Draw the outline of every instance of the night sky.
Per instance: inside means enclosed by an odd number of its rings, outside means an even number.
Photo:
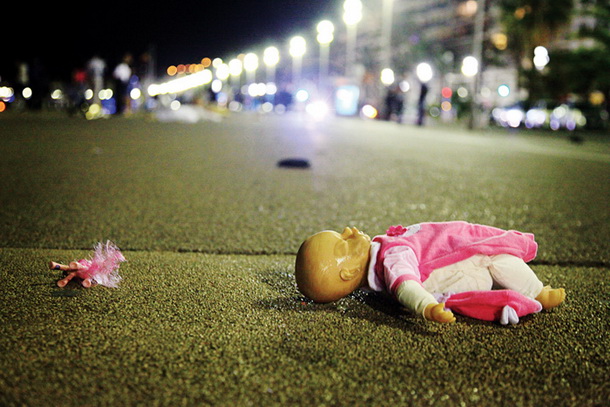
[[[1,31],[0,78],[11,81],[17,61],[24,60],[30,63],[35,59],[40,60],[51,78],[69,78],[73,69],[84,65],[94,54],[98,54],[111,66],[115,65],[127,51],[137,57],[153,45],[156,52],[158,70],[171,64],[199,62],[203,57],[228,57],[240,52],[260,49],[269,43],[281,47],[290,36],[301,33],[312,34],[318,21],[324,18],[335,20],[340,14],[341,2],[332,0],[220,1],[200,0],[165,1],[88,1],[81,4],[70,2],[43,2],[39,5],[23,0],[17,0],[11,4],[17,7],[14,12],[3,9]]]

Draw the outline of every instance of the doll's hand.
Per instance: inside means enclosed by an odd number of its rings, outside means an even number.
[[[424,316],[426,320],[434,321],[441,323],[453,323],[456,319],[451,311],[444,309],[445,303],[439,304],[430,304],[425,308],[424,312]]]

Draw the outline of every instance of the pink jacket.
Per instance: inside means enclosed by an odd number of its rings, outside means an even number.
[[[518,257],[527,262],[536,257],[537,247],[533,234],[511,230],[507,231],[493,227],[469,223],[461,221],[454,222],[426,223],[417,224],[408,227],[396,226],[389,228],[385,235],[376,236],[373,241],[381,244],[372,271],[375,275],[369,275],[369,284],[373,289],[382,287],[393,295],[401,283],[408,280],[414,280],[420,283],[424,282],[434,270],[466,259],[477,254],[489,255],[508,254]],[[400,274],[389,272],[384,265],[386,257],[397,251],[391,248],[408,247],[412,251],[407,258],[401,256]]]

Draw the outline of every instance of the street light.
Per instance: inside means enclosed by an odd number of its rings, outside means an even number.
[[[416,68],[416,74],[418,78],[422,83],[426,83],[430,81],[432,79],[433,75],[433,71],[431,65],[425,62],[421,62]]]
[[[275,68],[278,63],[280,58],[279,54],[279,50],[273,46],[265,48],[263,56],[263,61],[267,68],[267,82],[275,82]]]
[[[322,87],[325,83],[328,75],[329,55],[329,45],[333,40],[334,27],[333,23],[327,20],[323,20],[317,24],[317,40],[320,44],[319,75],[319,86]]]
[[[465,76],[470,78],[475,76],[478,72],[479,68],[479,64],[477,59],[473,56],[468,56],[463,59],[463,60],[461,68],[461,71]]]
[[[216,71],[216,77],[222,81],[226,81],[228,78],[230,74],[230,70],[229,66],[225,63],[220,63],[215,67]]]
[[[294,85],[298,85],[300,81],[302,58],[306,51],[306,43],[305,39],[301,36],[296,36],[291,39],[289,45],[289,52],[293,60],[293,72],[292,76]]]
[[[355,49],[357,33],[357,24],[362,20],[362,4],[360,0],[345,0],[343,7],[344,9],[343,20],[347,26],[347,36],[346,47],[347,51],[346,60],[346,76],[352,76],[354,73],[355,53]]]
[[[433,71],[431,65],[427,63],[423,62],[418,64],[416,68],[416,74],[421,84],[421,88],[419,97],[418,102],[418,112],[417,125],[423,126],[425,117],[426,97],[428,92],[428,88],[427,83],[432,79],[433,75]]]
[[[380,79],[384,86],[389,86],[393,84],[395,80],[395,76],[393,70],[389,68],[386,68],[381,71]]]
[[[382,68],[391,68],[391,49],[392,27],[393,5],[393,0],[383,0],[382,11],[382,17],[380,45],[382,51],[380,60]]]
[[[259,63],[257,55],[253,53],[249,53],[244,56],[243,67],[245,69],[247,76],[247,83],[251,83],[255,81],[256,73]]]
[[[548,51],[544,46],[538,46],[534,49],[534,53],[533,62],[537,70],[542,71],[547,64],[548,64],[550,60],[549,56]]]
[[[229,73],[231,76],[234,87],[236,84],[239,88],[240,84],[241,86],[240,81],[241,75],[243,71],[243,65],[241,60],[237,58],[233,58],[235,59],[230,60],[228,65],[229,67]]]

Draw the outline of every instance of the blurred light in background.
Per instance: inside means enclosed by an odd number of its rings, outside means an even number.
[[[242,73],[243,69],[243,65],[240,59],[236,58],[232,59],[229,63],[229,72],[231,76],[240,76]]]
[[[219,80],[223,81],[227,80],[230,74],[230,70],[229,66],[225,63],[220,63],[216,68],[216,76]]]
[[[459,15],[463,17],[470,17],[474,16],[477,10],[478,6],[477,1],[475,0],[469,0],[463,2],[459,4],[457,10]]]
[[[406,92],[405,93],[409,91],[411,86],[410,87],[410,83],[406,80],[402,80],[399,84],[399,86],[402,92]]]
[[[113,96],[113,91],[110,89],[102,89],[98,94],[99,99],[103,101],[104,100],[110,100]]]
[[[219,79],[214,79],[211,84],[211,89],[214,93],[218,93],[222,90],[223,84],[221,80]]]
[[[466,56],[463,60],[461,68],[461,72],[467,77],[473,77],[477,74],[479,69],[479,65],[478,61],[475,57],[471,56]]]
[[[266,94],[269,95],[275,95],[277,92],[277,87],[274,82],[270,82],[266,84]]]
[[[133,100],[138,100],[141,96],[141,90],[138,88],[133,88],[130,92],[130,98]]]
[[[22,94],[23,98],[27,100],[31,98],[33,93],[31,89],[32,88],[26,87],[22,90]]]
[[[368,119],[373,119],[377,117],[378,113],[377,109],[371,105],[370,104],[366,104],[361,108],[361,112],[360,112],[362,117]]]
[[[63,99],[63,92],[60,90],[62,89],[56,89],[52,91],[51,95],[51,99],[54,100],[59,100]]]
[[[533,62],[536,68],[536,69],[541,70],[548,64],[550,60],[549,56],[548,51],[545,47],[541,46],[537,46],[534,50],[534,53]]]
[[[208,69],[203,69],[205,70],[193,74],[177,78],[161,84],[151,84],[147,90],[148,94],[153,97],[157,95],[179,93],[193,88],[211,83],[213,78],[212,72]]]
[[[327,20],[323,20],[318,23],[317,28],[318,33],[316,38],[319,43],[324,45],[332,42],[334,38],[334,27],[333,23]]]
[[[338,87],[335,97],[335,111],[340,115],[351,116],[357,113],[358,102],[360,94],[359,86],[351,85],[346,85]]]
[[[508,97],[510,94],[510,89],[508,85],[504,84],[502,84],[497,88],[497,92],[499,96],[504,97]]]
[[[381,71],[380,79],[383,84],[387,86],[391,85],[394,83],[395,79],[394,72],[391,68],[386,68]]]
[[[316,102],[309,103],[306,107],[306,111],[313,119],[318,121],[322,120],[327,117],[330,111],[328,104],[323,101],[314,101]]]
[[[289,52],[292,57],[301,57],[305,54],[306,50],[306,40],[301,36],[296,36],[292,37],[289,43]]]
[[[278,64],[280,59],[280,56],[279,51],[276,47],[272,46],[271,46],[269,47],[268,47],[264,50],[263,59],[264,64],[268,66],[274,66]]]
[[[300,89],[296,92],[295,97],[298,102],[306,102],[309,98],[309,93],[307,90],[303,89]]]
[[[256,71],[259,65],[259,59],[257,55],[253,53],[249,53],[244,56],[243,67],[246,72],[247,76],[247,82],[250,83],[255,81],[256,75]]]
[[[592,92],[589,95],[589,101],[592,105],[596,106],[600,105],[605,102],[605,97],[603,93],[601,91],[597,90]]]
[[[5,102],[11,102],[14,96],[14,92],[13,88],[4,86],[3,86],[1,87],[0,88],[0,99]]]
[[[345,0],[343,6],[344,12],[343,17],[343,21],[348,25],[354,25],[360,22],[362,18],[362,4],[360,0]]]
[[[491,35],[491,40],[494,45],[497,49],[502,51],[506,49],[508,44],[508,39],[505,33],[495,33]]]
[[[433,75],[433,71],[431,65],[427,63],[423,62],[419,64],[418,64],[416,68],[416,74],[419,80],[423,83],[429,82],[432,79]]]

